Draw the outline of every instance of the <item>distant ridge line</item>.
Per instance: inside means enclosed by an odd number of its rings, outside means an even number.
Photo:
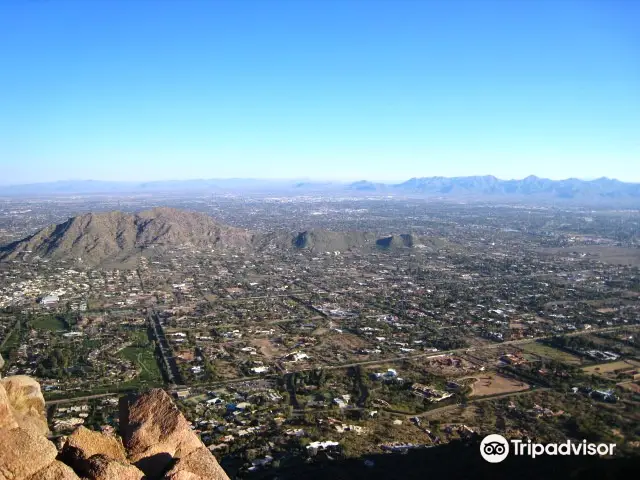
[[[5,186],[0,186],[0,196],[24,196],[116,194],[173,193],[225,194],[232,193],[256,193],[294,195],[307,194],[346,194],[350,193],[423,196],[491,198],[532,198],[536,199],[600,201],[612,202],[621,201],[640,201],[640,183],[625,182],[605,177],[589,180],[574,178],[555,180],[530,175],[522,179],[502,180],[492,175],[474,176],[446,177],[441,176],[415,177],[399,183],[372,182],[367,180],[353,182],[280,180],[264,179],[204,179],[134,182],[90,180],[72,181],[62,181]]]

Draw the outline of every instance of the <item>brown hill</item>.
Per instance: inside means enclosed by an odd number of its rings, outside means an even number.
[[[148,257],[157,257],[171,249],[192,248],[205,251],[246,253],[257,251],[285,251],[295,249],[317,253],[356,250],[380,250],[414,248],[438,250],[447,244],[440,239],[419,237],[409,234],[382,236],[369,232],[335,232],[323,230],[313,230],[291,233],[257,233],[219,223],[206,214],[163,207],[134,214],[129,214],[117,211],[102,213],[90,213],[71,218],[61,224],[49,226],[26,238],[0,248],[0,260],[14,260],[33,261],[39,258],[69,260],[92,266],[130,266],[141,255]]]
[[[294,234],[291,244],[298,249],[307,250],[318,253],[325,252],[356,250],[391,250],[416,248],[428,251],[436,251],[449,245],[444,239],[418,236],[410,234],[397,234],[381,236],[371,232],[360,232],[356,231],[344,232],[334,232],[323,230],[310,230]]]
[[[218,250],[242,251],[250,248],[252,244],[252,234],[248,231],[221,224],[205,214],[162,207],[134,214],[129,214],[117,211],[104,213],[90,213],[71,218],[65,222],[57,225],[51,225],[24,239],[8,245],[0,249],[0,260],[45,258],[58,259],[79,259],[85,264],[96,265],[106,261],[122,261],[141,253],[151,254],[158,253],[170,248],[183,247],[208,248]]]

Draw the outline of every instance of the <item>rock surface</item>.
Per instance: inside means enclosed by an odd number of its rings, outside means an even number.
[[[98,454],[91,457],[87,462],[88,469],[86,476],[92,480],[142,480],[144,477],[144,473],[134,466],[127,463],[114,460],[105,455]]]
[[[203,444],[203,446],[185,456],[178,459],[174,467],[167,473],[166,478],[171,480],[182,479],[204,480],[209,479],[227,479],[227,476],[209,450]]]
[[[139,397],[123,397],[120,402],[120,427],[124,442],[129,454],[130,461],[135,464],[149,476],[156,476],[161,474],[175,457],[184,457],[204,445],[191,429],[189,424],[165,391],[160,389],[154,389]]]
[[[163,480],[203,480],[202,477],[192,473],[184,471],[179,471],[169,474],[167,474]]]
[[[38,383],[28,377],[6,377],[0,381],[0,480],[81,480],[138,480],[230,480],[215,458],[199,439],[167,393],[158,388],[138,396],[131,396],[121,399],[121,413],[120,424],[124,437],[124,444],[119,438],[80,427],[68,437],[59,456],[56,446],[44,436],[48,432],[44,410],[44,402]]]
[[[53,443],[43,436],[21,428],[0,430],[0,480],[18,480],[27,479],[45,468],[55,460],[58,452]]]
[[[109,459],[123,462],[127,462],[127,456],[124,448],[119,438],[90,430],[82,426],[72,433],[67,439],[61,451],[60,457],[66,464],[71,466],[77,472],[84,475],[89,473],[89,465],[87,461],[95,455],[100,454]]]
[[[49,431],[46,419],[45,410],[45,402],[39,384],[35,380],[27,376],[19,375],[3,378],[0,382],[6,392],[13,416],[18,425],[23,428],[42,435],[47,435]]]
[[[71,468],[59,461],[55,461],[33,475],[27,480],[79,480],[79,478]]]
[[[0,382],[0,430],[5,429],[10,429],[17,428],[18,425],[13,415],[12,409],[6,391]]]

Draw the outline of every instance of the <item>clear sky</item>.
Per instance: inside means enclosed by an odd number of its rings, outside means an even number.
[[[0,13],[0,184],[76,179],[145,180],[225,177],[402,180],[415,176],[492,174],[502,178],[520,178],[530,174],[554,178],[607,176],[640,182],[640,1],[594,0],[394,1],[358,0],[276,1],[58,0],[1,0]]]

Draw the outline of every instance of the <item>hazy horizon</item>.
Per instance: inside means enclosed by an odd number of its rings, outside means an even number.
[[[627,182],[640,182],[640,62],[640,6],[637,2],[572,0],[557,2],[450,1],[232,2],[96,2],[3,2],[0,6],[0,58],[7,73],[0,78],[0,163],[3,184],[13,185],[75,179],[136,182],[216,178],[311,179],[315,181],[350,181],[401,182],[413,177],[493,175],[502,179],[521,179],[531,174],[550,179],[611,177]]]
[[[282,178],[272,177],[229,177],[169,178],[153,180],[143,179],[118,180],[106,179],[85,178],[71,179],[60,179],[42,182],[8,183],[4,183],[0,180],[0,186],[9,187],[33,184],[80,183],[86,182],[107,183],[139,184],[150,183],[204,181],[229,181],[234,180],[238,181],[273,182],[293,183],[298,182],[323,183],[348,184],[361,181],[365,181],[390,185],[402,183],[415,178],[433,178],[439,176],[433,175],[415,176],[396,180],[392,179],[384,180],[373,180],[366,178],[342,179],[299,177]],[[563,178],[550,178],[531,174],[520,178],[501,178],[491,174],[480,174],[476,175],[466,175],[454,177],[450,176],[440,176],[444,178],[461,178],[491,176],[495,177],[500,181],[520,181],[530,176],[552,181],[577,180],[588,182],[603,179],[619,181],[626,183],[640,183],[640,182],[627,181],[611,177],[604,176],[600,177],[583,177],[575,176]]]

